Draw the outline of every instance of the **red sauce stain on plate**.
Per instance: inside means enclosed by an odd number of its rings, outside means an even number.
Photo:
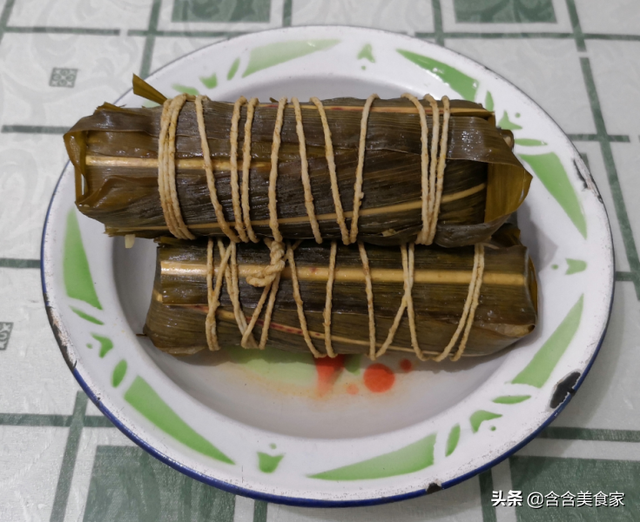
[[[365,371],[363,378],[365,386],[371,391],[377,393],[386,392],[392,388],[395,382],[395,376],[392,370],[383,364],[378,363],[368,366]]]
[[[327,357],[319,359],[315,359],[315,365],[317,373],[317,387],[318,393],[322,396],[329,392],[332,388],[344,366],[344,355],[338,355],[334,358]]]
[[[351,383],[346,386],[346,392],[351,395],[355,395],[359,393],[359,389],[357,385],[353,383]]]
[[[413,364],[410,360],[406,359],[402,359],[400,362],[400,367],[403,372],[408,373],[413,370]]]

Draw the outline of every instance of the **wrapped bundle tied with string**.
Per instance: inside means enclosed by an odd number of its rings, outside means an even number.
[[[212,101],[202,96],[181,95],[169,100],[138,78],[133,91],[163,105],[155,108],[124,108],[104,103],[93,115],[82,119],[63,137],[76,174],[76,205],[82,213],[103,223],[109,235],[152,237],[172,235],[183,240],[203,236],[227,237],[232,242],[258,242],[261,238],[292,239],[338,240],[346,245],[361,241],[383,245],[398,245],[408,242],[454,247],[486,241],[525,199],[531,178],[511,151],[512,135],[495,127],[494,114],[475,103],[444,98],[438,102],[428,95],[421,100],[408,93],[392,100],[342,98],[302,103],[295,98],[264,104],[242,97],[230,103]]]
[[[456,360],[463,356],[489,355],[503,349],[531,332],[537,322],[537,287],[535,271],[527,250],[519,241],[519,229],[505,224],[489,242],[452,249],[407,244],[394,247],[358,244],[346,246],[335,240],[318,245],[313,241],[284,242],[283,262],[270,274],[265,277],[265,267],[272,266],[274,254],[268,243],[236,243],[223,239],[188,241],[166,238],[159,239],[156,276],[145,332],[158,349],[176,355],[185,355],[232,345],[258,349],[268,345],[291,351],[309,351],[316,357],[333,357],[341,353],[363,353],[374,359],[390,352],[414,354],[421,360]]]

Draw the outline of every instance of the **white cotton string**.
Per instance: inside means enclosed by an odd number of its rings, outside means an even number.
[[[324,334],[326,353],[321,353],[313,344],[305,316],[294,253],[300,242],[293,245],[287,244],[282,267],[266,285],[248,324],[241,307],[238,276],[237,245],[231,242],[226,248],[218,238],[218,248],[221,260],[217,280],[213,286],[214,270],[213,240],[209,240],[207,251],[207,283],[208,311],[206,321],[207,342],[210,350],[219,350],[219,345],[216,332],[216,312],[220,305],[219,299],[223,278],[226,283],[228,293],[232,303],[235,319],[242,337],[241,343],[242,347],[263,349],[266,345],[280,279],[286,262],[291,268],[292,289],[301,331],[308,348],[315,358],[328,356],[332,358],[337,355],[332,344],[331,329],[332,290],[335,279],[337,243],[332,241],[329,260],[329,267],[324,314]],[[457,327],[450,341],[440,354],[432,356],[419,348],[415,311],[413,305],[412,292],[415,276],[415,244],[400,245],[402,261],[404,285],[404,294],[398,311],[383,343],[377,351],[374,299],[371,270],[365,244],[357,242],[365,280],[365,293],[367,301],[369,340],[369,357],[374,360],[385,354],[391,345],[405,311],[407,311],[412,349],[417,358],[423,361],[431,359],[439,362],[450,356],[452,361],[457,361],[463,355],[469,338],[480,296],[485,264],[483,243],[474,246],[473,266],[467,295]],[[251,334],[264,307],[265,313],[260,342],[256,343]],[[450,355],[457,343],[458,347],[454,354]]]
[[[187,99],[187,95],[183,94],[164,102],[161,118],[161,127],[158,142],[158,181],[161,204],[167,225],[171,233],[179,239],[195,239],[194,235],[190,232],[182,218],[176,185],[176,168],[175,163],[177,122],[180,111]]]
[[[227,286],[237,324],[242,336],[241,345],[246,348],[265,348],[282,271],[288,261],[291,266],[293,293],[303,337],[313,357],[336,356],[331,337],[331,319],[333,288],[336,268],[337,243],[332,241],[329,262],[329,271],[323,317],[326,354],[319,352],[313,345],[306,321],[295,261],[294,252],[300,242],[285,246],[279,227],[277,212],[277,197],[278,159],[287,98],[279,100],[273,135],[268,193],[269,223],[274,239],[265,241],[270,250],[270,261],[257,276],[247,277],[247,283],[264,289],[248,325],[241,307],[236,242],[258,241],[251,225],[249,191],[251,152],[251,127],[258,100],[241,97],[234,104],[230,133],[230,180],[235,232],[226,220],[216,192],[215,180],[204,120],[203,96],[197,96],[194,100],[207,183],[216,218],[223,232],[230,240],[228,247],[218,238],[217,244],[221,261],[216,282],[212,239],[207,244],[207,289],[208,311],[205,323],[207,342],[211,351],[220,349],[215,322],[223,280]],[[433,126],[430,149],[428,145],[428,129],[424,107],[415,96],[406,93],[402,96],[412,102],[418,111],[421,128],[421,211],[423,226],[415,243],[432,244],[434,239],[442,193],[448,141],[448,127],[450,116],[450,104],[447,97],[442,98],[442,125],[437,102],[429,95],[424,96],[431,109]],[[163,103],[158,153],[158,179],[160,200],[169,231],[178,239],[195,239],[183,219],[177,194],[175,162],[177,123],[181,108],[190,97],[184,94]],[[411,343],[415,355],[422,360],[430,358],[419,348],[412,292],[414,282],[415,248],[414,243],[400,246],[404,279],[404,294],[400,306],[384,342],[377,351],[372,276],[366,249],[362,242],[357,242],[364,273],[369,325],[369,355],[372,360],[384,354],[391,345],[405,310],[408,314]],[[377,94],[372,94],[364,103],[361,121],[351,226],[347,229],[339,192],[331,134],[323,105],[316,97],[311,99],[318,110],[325,138],[325,152],[338,224],[345,245],[357,241],[359,215],[363,197],[364,163],[368,117]],[[478,243],[475,247],[472,275],[462,314],[455,332],[445,349],[432,359],[439,362],[449,356],[457,343],[459,347],[450,359],[456,361],[463,355],[470,333],[479,299],[484,269],[484,245]],[[293,98],[300,157],[301,175],[307,213],[315,240],[322,243],[311,190],[301,108],[297,98]],[[242,155],[242,186],[238,174],[238,128],[244,104],[247,108]],[[252,332],[266,303],[265,315],[260,342],[256,343]]]
[[[230,182],[235,233],[226,220],[217,193],[213,168],[204,119],[203,96],[192,97],[182,94],[164,102],[161,118],[161,128],[158,143],[158,179],[160,200],[165,220],[171,234],[180,239],[192,239],[196,238],[184,222],[177,193],[175,163],[177,122],[181,109],[188,99],[194,100],[207,184],[216,217],[223,233],[233,242],[259,241],[251,225],[249,187],[251,156],[251,129],[258,98],[248,101],[242,96],[234,103],[229,136]],[[415,96],[406,93],[401,96],[407,99],[418,109],[421,128],[421,208],[422,228],[416,239],[417,244],[431,244],[435,237],[442,192],[448,142],[448,126],[450,118],[450,102],[446,96],[442,98],[442,124],[440,124],[440,110],[434,98],[426,94],[425,99],[430,105],[433,125],[430,150],[428,146],[428,128],[425,109]],[[363,199],[364,165],[368,119],[376,94],[372,94],[365,102],[362,111],[358,149],[358,161],[355,174],[353,207],[350,229],[347,228],[339,190],[331,133],[323,104],[315,97],[310,100],[316,107],[322,124],[325,141],[325,152],[337,222],[344,245],[357,241],[359,217]],[[278,158],[287,97],[279,100],[273,134],[268,192],[269,225],[276,242],[282,242],[283,237],[279,229],[277,201]],[[322,243],[322,238],[315,210],[311,188],[301,107],[297,98],[292,98],[300,153],[301,175],[305,204],[315,242]],[[238,130],[242,108],[247,105],[242,155],[242,186],[240,186],[238,167]]]

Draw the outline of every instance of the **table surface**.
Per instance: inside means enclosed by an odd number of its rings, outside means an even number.
[[[214,521],[218,522],[387,521],[640,520],[640,387],[636,384],[640,349],[640,264],[637,247],[640,236],[640,180],[640,5],[630,0],[250,0],[58,0],[0,0],[0,521]],[[156,461],[119,432],[87,399],[64,364],[49,326],[42,301],[39,269],[40,239],[47,205],[67,157],[60,137],[79,117],[91,113],[98,103],[113,100],[129,88],[132,71],[144,77],[157,68],[197,48],[250,31],[310,24],[339,24],[373,27],[409,34],[448,47],[482,63],[507,78],[539,103],[563,127],[589,166],[609,211],[616,252],[616,280],[614,308],[606,340],[587,380],[559,418],[536,439],[505,462],[453,488],[428,496],[385,506],[341,509],[305,509],[258,502],[205,486]],[[527,506],[527,497],[536,491],[546,497],[540,510]],[[511,490],[512,502],[497,503],[498,494],[508,498]],[[518,507],[518,491],[522,493],[524,504]]]

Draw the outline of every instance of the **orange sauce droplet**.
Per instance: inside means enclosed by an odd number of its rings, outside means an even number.
[[[351,395],[355,395],[359,393],[359,389],[357,385],[353,383],[351,383],[346,386],[346,392]]]
[[[317,381],[317,388],[320,395],[323,395],[330,391],[338,377],[338,376],[344,365],[344,355],[340,354],[334,358],[327,357],[323,358],[315,359],[315,363],[318,380]]]
[[[410,360],[406,359],[402,359],[400,363],[400,368],[406,373],[410,372],[413,368],[413,364]]]
[[[370,391],[377,393],[385,392],[391,389],[395,382],[395,376],[392,370],[383,364],[375,363],[366,368],[363,378],[365,385]]]

